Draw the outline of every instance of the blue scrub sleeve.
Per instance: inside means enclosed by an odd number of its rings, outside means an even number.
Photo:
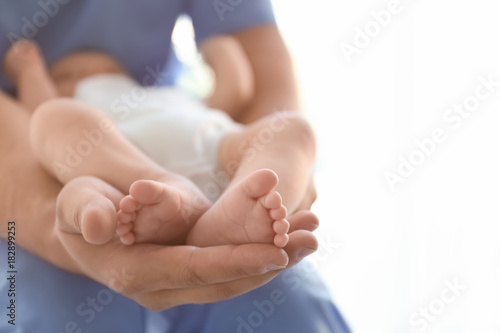
[[[192,18],[195,34],[196,42],[199,43],[208,37],[217,34],[226,34],[254,26],[269,24],[275,24],[275,18],[272,6],[270,0],[190,0],[185,2],[184,12]]]

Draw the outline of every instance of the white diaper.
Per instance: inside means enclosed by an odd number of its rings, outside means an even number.
[[[216,200],[226,184],[222,179],[217,156],[219,144],[223,136],[230,132],[238,130],[241,126],[233,121],[223,112],[216,110],[210,109],[199,101],[191,99],[177,89],[170,87],[141,87],[134,80],[122,75],[100,75],[87,78],[79,83],[75,92],[75,98],[99,109],[111,117],[122,134],[153,159],[168,170],[181,174],[191,179],[195,184],[201,188],[210,199]]]

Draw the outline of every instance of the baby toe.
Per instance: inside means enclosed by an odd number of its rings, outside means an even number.
[[[159,182],[151,180],[140,180],[133,183],[130,188],[130,194],[137,202],[142,204],[149,205],[158,203],[162,201],[166,195],[167,188],[164,183]]]
[[[128,224],[136,219],[136,213],[134,212],[130,213],[126,213],[121,210],[117,213],[117,221],[123,224]]]
[[[287,234],[289,230],[290,226],[289,222],[287,220],[284,219],[273,222],[272,228],[273,226],[273,231],[278,234]]]
[[[256,199],[263,196],[267,194],[277,185],[279,180],[277,175],[274,171],[267,169],[263,169],[255,171],[244,179],[240,184],[241,187],[247,196]]]
[[[271,209],[269,212],[269,216],[274,220],[282,220],[286,218],[287,214],[287,210],[285,206],[281,205],[280,207],[275,209]]]
[[[289,238],[288,234],[276,234],[274,238],[274,245],[277,247],[282,248],[286,246],[288,242]]]
[[[116,234],[121,237],[122,236],[123,236],[132,230],[133,226],[133,224],[129,223],[119,223],[116,228]]]
[[[121,242],[125,245],[130,245],[134,244],[135,240],[135,235],[131,232],[129,232],[122,236],[120,236],[120,238]]]
[[[264,207],[268,209],[274,209],[279,208],[282,204],[282,199],[281,195],[277,192],[275,191],[271,191],[270,193],[263,197],[261,201]]]
[[[131,196],[127,194],[120,202],[120,209],[125,213],[132,213],[138,210],[143,206],[138,202]]]

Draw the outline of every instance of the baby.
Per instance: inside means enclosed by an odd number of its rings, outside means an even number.
[[[80,232],[87,241],[94,244],[103,244],[112,239],[116,232],[124,245],[143,242],[205,246],[229,244],[267,243],[284,248],[288,240],[287,208],[292,212],[296,210],[306,190],[315,157],[314,135],[308,124],[295,113],[282,113],[269,116],[247,126],[236,124],[222,112],[210,109],[188,98],[172,88],[162,87],[143,88],[110,56],[97,52],[77,52],[60,59],[48,71],[39,48],[33,42],[19,41],[8,51],[5,61],[6,74],[17,86],[19,101],[33,111],[30,132],[33,149],[45,169],[65,185],[58,198],[57,216],[59,225],[67,232]],[[225,183],[215,181],[214,175],[222,175],[228,179],[222,196],[209,198],[211,185]]]

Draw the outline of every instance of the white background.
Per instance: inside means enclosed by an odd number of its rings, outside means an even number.
[[[500,86],[456,129],[443,119],[448,109],[474,95],[479,75],[500,82],[500,26],[498,2],[490,0],[461,1],[443,0],[409,0],[400,2],[401,9],[377,35],[348,62],[340,47],[342,42],[353,44],[357,26],[361,29],[374,20],[370,12],[387,8],[389,1],[343,0],[273,0],[279,24],[295,58],[309,117],[316,129],[320,147],[317,169],[319,199],[314,208],[322,223],[317,237],[339,244],[334,251],[324,251],[316,259],[330,286],[335,300],[354,332],[500,332],[500,246],[499,237],[500,167],[499,130]],[[418,148],[414,140],[428,139],[436,128],[442,128],[447,136],[414,172],[392,191],[383,177],[385,172],[396,172],[400,155],[407,157]],[[455,282],[467,288],[452,300],[445,281]],[[429,307],[432,320],[412,324],[409,318],[420,318],[419,309]],[[448,303],[439,300],[443,292]]]

